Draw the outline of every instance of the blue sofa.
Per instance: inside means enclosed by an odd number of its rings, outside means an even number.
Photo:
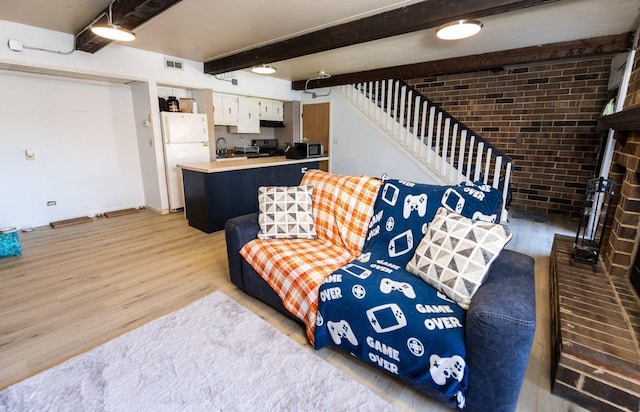
[[[511,411],[515,410],[528,361],[536,323],[534,272],[534,262],[531,257],[515,251],[505,249],[493,263],[484,284],[474,296],[467,314],[466,337],[467,363],[471,372],[465,410],[474,411]],[[257,214],[250,214],[228,220],[225,229],[230,276],[232,283],[248,294],[263,301],[296,321],[300,322],[284,308],[282,301],[263,278],[238,254],[244,244],[256,238],[259,229]],[[417,389],[442,402],[448,402],[424,386]]]

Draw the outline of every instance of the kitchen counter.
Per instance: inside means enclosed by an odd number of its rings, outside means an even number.
[[[226,159],[219,161],[178,165],[182,170],[185,204],[185,214],[189,225],[206,233],[210,233],[224,229],[225,222],[230,218],[258,211],[258,191],[260,186],[298,186],[304,174],[309,169],[318,169],[320,161],[327,161],[328,157],[300,159],[287,159],[281,156],[241,159]]]
[[[216,161],[198,163],[182,164],[177,165],[182,169],[203,173],[213,173],[240,170],[258,168],[277,166],[290,165],[302,163],[317,162],[329,160],[329,157],[318,157],[302,159],[288,159],[284,156],[276,156],[272,157],[244,158],[237,159],[231,158],[226,158]]]

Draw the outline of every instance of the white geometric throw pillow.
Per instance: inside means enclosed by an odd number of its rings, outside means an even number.
[[[312,209],[312,200],[313,186],[305,185],[290,187],[260,187],[258,192],[259,214],[259,229],[258,238],[263,239],[289,238],[310,239],[317,238]]]
[[[443,208],[439,208],[425,235],[418,246],[414,255],[406,267],[407,271],[419,277],[457,303],[463,309],[468,310],[472,298],[485,279],[488,270],[491,264],[499,254],[512,236],[508,228],[502,225],[470,219],[449,211]]]

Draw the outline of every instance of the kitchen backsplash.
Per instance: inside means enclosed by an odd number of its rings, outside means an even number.
[[[243,134],[229,133],[229,126],[215,126],[215,141],[221,138],[221,137],[225,139],[226,143],[221,143],[221,148],[232,149],[236,146],[247,146],[251,145],[251,141],[255,139],[274,139],[274,128],[261,127],[261,134]],[[279,142],[279,145],[283,145],[284,142]],[[213,147],[215,142],[210,142]]]

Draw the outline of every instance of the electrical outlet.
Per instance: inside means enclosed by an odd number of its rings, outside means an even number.
[[[47,201],[47,206],[55,206],[57,204],[56,201]]]

